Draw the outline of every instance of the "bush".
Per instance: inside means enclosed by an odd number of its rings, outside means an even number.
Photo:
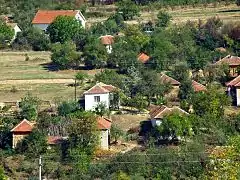
[[[49,37],[41,30],[37,28],[32,27],[28,29],[23,31],[18,34],[12,45],[12,48],[20,50],[24,49],[28,50],[31,49],[35,51],[45,51],[49,50],[49,46],[50,42]]]
[[[17,86],[12,86],[12,89],[11,87],[10,92],[15,93],[18,91],[16,87]]]

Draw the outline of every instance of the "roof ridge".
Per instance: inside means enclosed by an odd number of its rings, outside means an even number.
[[[11,131],[12,132],[25,122],[32,127],[32,126],[31,122],[25,119],[23,119],[20,123],[15,126]]]

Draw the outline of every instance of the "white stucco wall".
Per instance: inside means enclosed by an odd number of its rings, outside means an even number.
[[[109,98],[109,93],[104,93],[106,94],[85,94],[85,108],[86,112],[88,110],[94,110],[96,106],[100,103],[104,103],[106,106],[106,108],[109,108],[109,103],[110,105]],[[99,102],[94,102],[94,96],[100,96],[100,102],[98,103]]]
[[[109,144],[108,145],[109,139],[107,138],[109,138],[108,134],[109,136],[109,130],[101,130],[100,141],[100,147],[103,149],[108,149],[109,148],[108,146]]]
[[[112,52],[112,45],[106,45],[106,49],[108,54],[111,54]]]
[[[151,122],[153,127],[158,126],[160,126],[162,122],[162,120],[158,119],[152,119]]]
[[[83,18],[78,12],[75,16],[76,19],[80,21],[83,27],[84,29],[86,25],[86,20],[84,19]]]
[[[33,24],[33,26],[45,31],[46,31],[46,30],[49,25],[50,24]]]
[[[240,106],[240,89],[236,89],[236,96],[237,102],[237,106]]]
[[[21,32],[21,30],[18,26],[17,24],[14,28],[14,35],[13,39],[14,41],[17,35],[17,33]]]

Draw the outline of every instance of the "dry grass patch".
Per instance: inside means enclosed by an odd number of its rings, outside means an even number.
[[[112,115],[111,118],[113,122],[113,124],[115,124],[120,128],[125,131],[127,131],[131,128],[132,128],[136,127],[140,125],[140,122],[147,120],[149,118],[148,114],[124,114],[122,115]]]

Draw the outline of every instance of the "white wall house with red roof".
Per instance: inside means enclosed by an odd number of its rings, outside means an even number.
[[[47,27],[59,16],[69,16],[73,17],[77,20],[82,24],[83,28],[85,28],[86,24],[86,20],[82,13],[78,10],[38,10],[38,11],[35,16],[33,20],[32,21],[33,26],[41,29],[45,31],[46,31]]]
[[[103,83],[98,83],[91,88],[85,92],[84,91],[85,106],[85,110],[88,111],[95,110],[96,107],[101,103],[101,104],[105,104],[105,105],[108,110],[110,106],[110,102],[112,97],[112,92],[117,88],[111,85],[107,85]]]

